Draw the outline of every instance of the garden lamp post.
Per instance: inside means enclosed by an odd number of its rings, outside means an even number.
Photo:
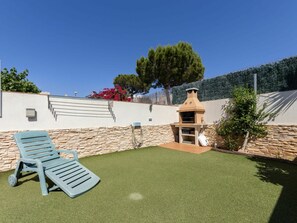
[[[254,91],[256,95],[257,93],[257,73],[254,73]]]
[[[2,68],[1,64],[2,66],[1,62],[2,63],[0,58],[0,93],[2,91],[1,84],[1,79],[2,75],[1,70],[2,72]]]

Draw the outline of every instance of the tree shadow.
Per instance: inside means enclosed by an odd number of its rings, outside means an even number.
[[[269,223],[280,223],[284,222],[289,223],[297,223],[297,166],[293,164],[278,161],[269,159],[253,157],[247,158],[257,163],[257,167],[258,171],[256,176],[263,181],[277,185],[281,185],[283,188],[269,220]],[[294,160],[297,161],[297,159]]]
[[[266,112],[270,113],[275,115],[272,117],[275,117],[282,113],[284,114],[296,101],[297,99],[297,92],[295,89],[294,91],[276,92],[268,94],[267,98],[264,101],[264,102],[267,106]]]

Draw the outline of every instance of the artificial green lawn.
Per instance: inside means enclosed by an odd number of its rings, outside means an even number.
[[[7,177],[11,172],[0,173],[0,222],[7,222],[297,222],[297,166],[279,162],[221,153],[212,151],[200,155],[169,150],[158,147],[150,147],[141,149],[86,158],[79,160],[87,167],[101,177],[101,182],[90,191],[74,199],[70,198],[61,191],[52,192],[47,196],[42,196],[38,180],[35,174],[21,179],[19,185],[13,188],[9,187],[7,183]]]

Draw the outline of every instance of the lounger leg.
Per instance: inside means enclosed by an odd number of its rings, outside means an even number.
[[[39,177],[40,185],[43,197],[44,196],[48,195],[48,190],[46,184],[45,176],[42,166],[39,166],[37,163],[37,168],[38,168],[37,172]]]
[[[23,165],[21,161],[18,161],[16,165],[16,168],[14,174],[12,174],[8,177],[8,181],[9,185],[13,187],[17,185],[17,182],[20,175],[20,173],[22,169]]]
[[[23,162],[19,161],[18,161],[16,166],[15,173],[16,178],[19,179],[21,175],[21,172],[23,168]]]

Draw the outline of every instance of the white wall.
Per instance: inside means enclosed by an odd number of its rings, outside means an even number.
[[[50,109],[47,95],[31,94],[3,92],[3,101],[2,118],[0,118],[0,131],[19,130],[59,129],[78,128],[106,127],[117,126],[127,126],[134,122],[139,121],[143,125],[156,125],[169,124],[178,121],[177,106],[153,105],[150,111],[150,104],[144,104],[128,102],[113,102],[113,106],[112,110],[114,114],[115,120],[110,116],[109,118],[93,117],[66,116],[58,115],[56,118]],[[26,116],[26,108],[34,108],[37,112],[37,120],[29,120]],[[65,98],[63,100],[80,101],[88,103],[103,103],[107,104],[107,102],[97,101],[98,100]],[[148,121],[151,117],[152,121]]]
[[[115,118],[114,120],[111,115],[108,118],[100,117],[66,116],[58,115],[55,117],[50,108],[47,95],[30,94],[6,92],[2,93],[2,117],[0,117],[0,131],[19,130],[59,129],[80,128],[123,126],[131,125],[132,122],[141,122],[142,125],[160,125],[173,123],[178,121],[178,113],[176,112],[178,106],[155,105],[126,102],[113,102],[113,106],[112,110]],[[278,125],[282,124],[287,125],[297,125],[297,91],[287,91],[285,92],[277,92],[260,95],[259,104],[263,104],[265,102],[269,105],[267,109],[268,111],[277,113],[276,118],[267,124]],[[217,100],[202,102],[206,110],[204,118],[207,124],[212,124],[217,121],[222,117],[222,107],[229,99]],[[99,104],[105,103],[107,106],[107,101],[61,97],[61,101],[69,101]],[[34,108],[37,112],[37,120],[29,120],[26,116],[26,108]]]
[[[217,121],[222,117],[222,109],[223,105],[227,103],[228,101],[228,99],[219,99],[221,100],[217,100],[207,101],[201,102],[205,108],[204,120],[206,124],[212,124]]]
[[[275,125],[296,125],[297,123],[297,90],[291,90],[293,91],[275,92],[260,95],[259,102],[260,105],[263,105],[265,102],[268,106],[266,110],[267,111],[271,113],[276,113],[276,115],[275,119],[269,122],[268,124]]]
[[[266,110],[271,113],[276,113],[275,119],[268,122],[268,124],[273,125],[297,125],[297,90],[292,90],[294,91],[275,92],[264,94],[259,95],[259,106],[262,106],[265,102],[268,106]],[[219,120],[222,116],[222,108],[228,101],[228,99],[219,99],[221,100],[206,101],[201,103],[205,106],[206,113],[205,111],[205,120],[207,124],[211,124]]]

